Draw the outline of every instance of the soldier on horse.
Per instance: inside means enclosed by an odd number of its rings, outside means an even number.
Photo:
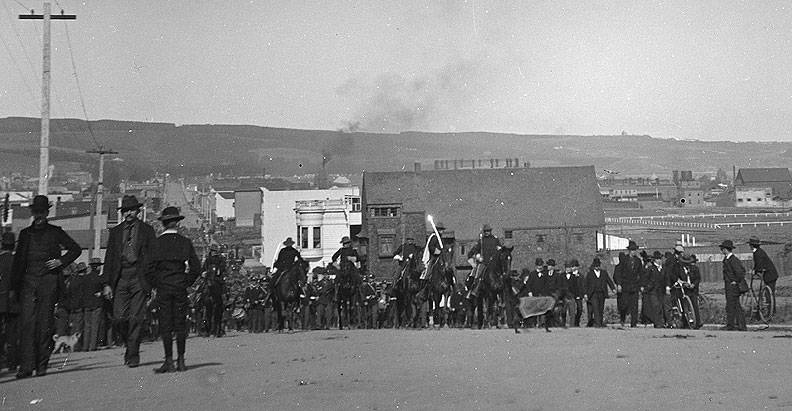
[[[473,268],[471,273],[472,279],[472,285],[469,297],[477,297],[480,291],[481,283],[488,265],[492,264],[502,246],[501,240],[492,234],[492,227],[488,224],[484,224],[482,228],[482,233],[477,243],[472,247],[468,253],[468,261]]]
[[[287,237],[283,243],[283,248],[281,248],[274,264],[273,265],[273,287],[277,286],[278,283],[283,274],[289,271],[294,265],[303,263],[303,260],[298,250],[293,247],[295,243],[291,237]]]

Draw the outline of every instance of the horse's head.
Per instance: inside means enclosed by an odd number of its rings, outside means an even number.
[[[494,290],[499,290],[503,287],[504,281],[504,276],[511,270],[511,266],[513,246],[511,247],[504,247],[500,247],[492,263],[487,267],[487,271],[489,278],[489,283]]]
[[[513,246],[509,247],[504,246],[499,249],[497,256],[498,263],[499,269],[501,273],[509,273],[511,270],[512,256]]]

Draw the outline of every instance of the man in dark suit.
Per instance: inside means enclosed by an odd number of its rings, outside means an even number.
[[[187,329],[186,318],[189,305],[187,290],[200,275],[201,265],[191,241],[178,233],[179,221],[183,218],[176,207],[166,207],[159,218],[165,229],[161,235],[153,241],[150,255],[147,256],[145,274],[148,281],[156,291],[154,300],[157,305],[159,313],[159,330],[163,343],[165,360],[161,367],[154,370],[155,374],[177,371],[186,371],[185,358]],[[177,362],[175,368],[173,362],[173,339],[175,335],[177,350]]]
[[[114,318],[122,338],[126,343],[126,350],[123,363],[131,368],[139,366],[139,349],[141,338],[141,329],[145,315],[145,303],[151,288],[145,278],[145,260],[150,252],[150,246],[155,238],[154,228],[138,218],[142,205],[133,195],[125,195],[122,200],[120,210],[123,216],[123,222],[110,229],[105,260],[105,272],[109,285],[104,291],[114,296],[113,308]]]
[[[636,327],[638,319],[638,301],[643,268],[643,263],[641,259],[638,255],[638,247],[635,241],[630,240],[627,249],[629,254],[625,254],[623,260],[621,252],[619,264],[614,271],[614,282],[616,286],[620,320],[623,327],[627,315],[630,314],[630,327]]]
[[[0,370],[7,367],[11,371],[15,371],[18,364],[18,342],[19,338],[18,329],[19,305],[15,294],[11,288],[11,278],[13,259],[13,253],[16,242],[16,236],[11,232],[4,232],[2,235],[2,241],[0,244]]]
[[[585,296],[591,303],[593,322],[593,327],[604,327],[603,317],[605,300],[608,295],[608,288],[615,291],[615,285],[605,269],[601,268],[601,263],[599,258],[595,257],[587,275],[585,284]]]
[[[735,331],[747,331],[744,312],[739,301],[740,294],[739,285],[744,279],[746,270],[741,261],[732,252],[734,248],[732,240],[725,240],[718,246],[724,256],[723,265],[723,275],[725,286],[726,308],[726,330]]]
[[[760,247],[761,241],[756,237],[750,237],[748,243],[753,252],[754,270],[758,273],[763,273],[763,280],[765,284],[769,286],[772,291],[773,295],[775,295],[775,290],[778,273],[774,264],[765,251]],[[775,306],[772,308],[775,313]]]
[[[50,206],[47,196],[36,195],[30,207],[33,218],[33,224],[21,231],[14,256],[11,281],[12,291],[21,296],[20,339],[21,362],[16,377],[21,378],[31,377],[34,369],[38,377],[46,374],[52,347],[52,337],[54,333],[54,311],[62,278],[61,270],[78,258],[81,253],[81,247],[59,227],[48,223],[47,218]],[[62,250],[67,250],[66,255],[62,254]]]

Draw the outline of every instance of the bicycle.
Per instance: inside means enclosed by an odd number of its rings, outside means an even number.
[[[764,275],[764,270],[757,271],[749,270],[751,277],[749,284],[749,291],[740,295],[740,302],[746,311],[750,313],[751,318],[760,320],[766,324],[771,320],[774,313],[775,301],[775,297],[770,287],[764,283],[763,277]]]
[[[690,298],[685,291],[687,289],[692,288],[692,284],[688,282],[684,282],[680,279],[674,283],[673,287],[680,290],[681,295],[675,299],[672,309],[671,324],[673,328],[683,328],[686,326],[690,329],[695,329],[697,325],[697,320],[694,308]]]

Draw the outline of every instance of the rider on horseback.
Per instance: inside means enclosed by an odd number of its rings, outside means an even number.
[[[419,247],[415,243],[414,237],[408,235],[405,239],[405,243],[400,245],[397,249],[393,257],[394,260],[398,261],[399,266],[402,268],[409,263],[409,260],[414,258],[418,255]]]
[[[492,227],[488,224],[484,224],[482,228],[482,233],[478,242],[472,247],[468,253],[468,261],[472,267],[471,275],[473,278],[473,284],[471,289],[470,296],[477,297],[479,292],[481,281],[487,267],[493,260],[502,246],[501,240],[492,234]]]
[[[272,280],[273,287],[277,286],[278,282],[284,273],[288,272],[295,264],[302,264],[303,260],[298,250],[292,247],[295,243],[291,237],[287,237],[283,244],[284,247],[279,251],[277,258],[273,266],[273,282]]]
[[[344,236],[341,241],[342,247],[333,254],[332,260],[336,268],[346,272],[349,268],[349,264],[352,264],[355,268],[359,268],[359,261],[360,259],[356,249],[352,248],[352,242],[349,236]]]
[[[448,262],[447,253],[438,235],[442,236],[445,227],[443,223],[438,221],[434,224],[438,234],[432,233],[430,236],[425,250],[423,256],[423,262],[426,268],[425,272],[428,276],[434,269],[439,263],[440,269],[444,271],[445,265]],[[454,283],[453,272],[450,271],[442,273],[446,275],[450,272],[450,276],[442,279],[447,281],[452,287]]]

